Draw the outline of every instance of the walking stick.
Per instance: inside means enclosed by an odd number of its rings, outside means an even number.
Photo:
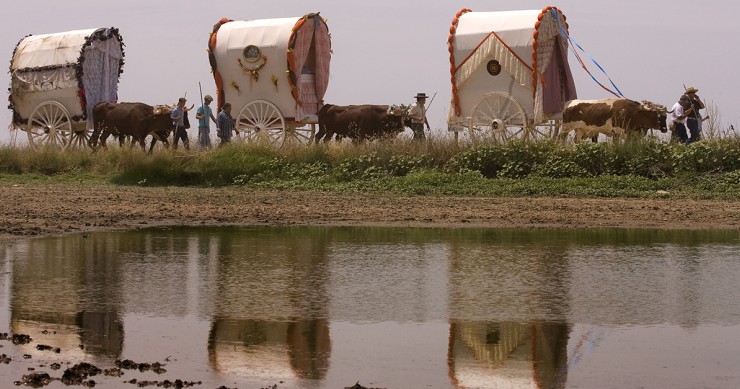
[[[430,100],[429,104],[425,107],[423,107],[423,109],[425,124],[426,124],[429,131],[429,137],[431,140],[431,129],[429,125],[426,113],[433,102],[435,97],[437,93],[436,90],[433,96]]]
[[[200,81],[198,82],[199,86],[200,97],[201,107],[203,110],[204,122],[209,125],[210,118],[206,118],[205,115],[205,106],[202,91],[201,83]],[[198,138],[199,144],[203,147],[205,147],[205,142],[199,138],[201,137],[200,130],[200,124],[198,121]],[[196,120],[201,120],[197,118],[198,114],[196,109]],[[210,133],[205,135],[210,136]]]

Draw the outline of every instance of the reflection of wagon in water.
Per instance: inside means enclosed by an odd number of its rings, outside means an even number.
[[[326,22],[316,13],[301,17],[244,21],[232,21],[224,18],[215,25],[209,41],[209,57],[216,84],[219,109],[227,102],[231,103],[239,134],[251,142],[261,139],[278,146],[287,141],[310,143],[318,120],[317,113],[323,103],[323,96],[327,90],[331,55],[331,40]]]
[[[42,35],[31,35],[22,39],[15,48],[10,67],[11,83],[9,100],[13,115],[12,127],[27,131],[30,145],[86,146],[92,127],[92,109],[97,103],[105,101],[114,102],[117,98],[118,79],[122,71],[124,53],[122,40],[116,28],[101,28]]]
[[[561,120],[564,102],[576,98],[576,90],[568,63],[567,23],[561,11],[553,6],[540,11],[473,12],[467,9],[461,10],[453,20],[448,41],[451,67],[452,98],[448,118],[448,124],[451,131],[467,130],[471,139],[503,142],[512,139],[532,140],[551,137],[557,121]]]

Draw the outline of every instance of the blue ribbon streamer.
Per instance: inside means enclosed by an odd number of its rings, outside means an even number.
[[[606,72],[591,55],[586,52],[567,32],[561,24],[558,18],[556,10],[553,8],[551,11],[554,19],[558,24],[561,34],[565,40],[573,43],[570,47],[574,54],[579,60],[588,74],[589,74],[594,81],[608,91],[616,96],[626,98],[619,89]],[[588,56],[588,57],[601,71],[607,78],[611,84],[617,92],[616,93],[603,86],[591,73],[585,66],[573,46],[575,46]]]

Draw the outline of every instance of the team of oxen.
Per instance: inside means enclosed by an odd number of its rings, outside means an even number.
[[[659,130],[664,133],[669,129],[666,124],[668,112],[665,106],[646,101],[639,102],[622,98],[599,100],[573,100],[566,103],[563,112],[563,123],[558,137],[563,140],[573,131],[576,143],[587,137],[595,141],[597,136],[601,134],[618,139],[624,139],[645,136],[649,130]]]
[[[122,146],[126,138],[132,138],[132,144],[138,143],[145,149],[145,138],[150,135],[152,136],[149,152],[151,153],[156,142],[160,141],[167,146],[169,145],[168,138],[174,127],[171,115],[173,108],[166,105],[153,106],[142,103],[117,103],[103,102],[96,105],[93,109],[94,129],[88,144],[94,149],[100,146],[104,146],[108,137],[114,135]]]
[[[125,138],[132,138],[132,144],[138,143],[145,149],[145,138],[151,134],[150,153],[158,140],[166,146],[169,145],[168,136],[175,129],[170,117],[173,107],[162,105],[153,106],[142,103],[112,103],[104,102],[95,106],[93,112],[94,130],[89,142],[90,147],[105,146],[108,137],[115,136],[122,145]],[[356,142],[393,137],[403,132],[405,126],[410,126],[408,119],[409,106],[400,105],[356,105],[342,106],[327,104],[320,109],[318,116],[319,130],[315,136],[315,141],[348,138]]]
[[[600,134],[623,139],[634,136],[643,136],[651,129],[667,132],[666,122],[668,111],[664,106],[646,101],[641,102],[620,98],[600,100],[573,100],[566,103],[563,112],[563,123],[558,136],[563,141],[572,131],[576,142],[588,137],[593,139]],[[350,105],[344,106],[325,104],[318,113],[319,131],[315,134],[314,142],[327,141],[333,137],[337,139],[348,138],[357,143],[374,139],[393,138],[410,126],[408,105]],[[125,138],[130,137],[133,144],[138,143],[145,149],[145,138],[151,135],[150,153],[158,140],[168,147],[168,138],[174,127],[170,117],[173,107],[162,105],[153,106],[141,103],[100,103],[93,108],[94,130],[90,140],[90,147],[104,146],[107,138],[112,135],[122,144]]]

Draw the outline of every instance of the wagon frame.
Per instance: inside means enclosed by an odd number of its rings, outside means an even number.
[[[556,136],[561,121],[564,103],[577,97],[574,81],[568,64],[568,27],[565,16],[555,6],[539,10],[491,12],[473,12],[469,9],[463,9],[453,18],[448,39],[452,92],[448,118],[448,130],[457,133],[467,130],[472,141],[501,143],[511,140],[527,140],[550,139]]]
[[[12,111],[11,129],[26,131],[30,146],[50,145],[63,148],[72,147],[87,147],[92,130],[92,108],[99,102],[117,100],[117,86],[122,70],[124,53],[122,39],[117,28],[111,27],[38,35],[29,35],[21,39],[14,50],[10,65],[11,83],[9,90],[9,107]]]
[[[318,111],[323,104],[323,97],[328,86],[331,51],[331,39],[326,22],[318,13],[309,13],[302,17],[240,21],[221,19],[214,27],[208,42],[209,59],[216,84],[218,111],[227,102],[231,103],[236,124],[237,136],[249,142],[265,142],[273,146],[279,147],[286,143],[308,144],[312,141],[318,121]]]

